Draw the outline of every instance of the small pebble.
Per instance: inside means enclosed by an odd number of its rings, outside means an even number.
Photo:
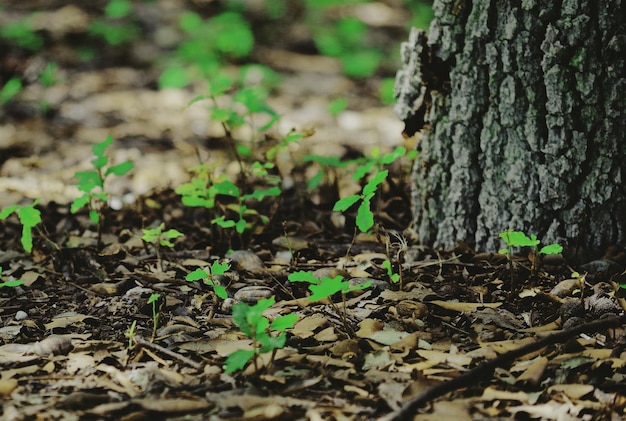
[[[28,314],[24,311],[20,311],[22,310],[18,311],[17,311],[15,315],[15,319],[19,321],[22,320],[26,319],[28,316]]]

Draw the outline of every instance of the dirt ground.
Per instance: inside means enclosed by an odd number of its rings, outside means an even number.
[[[103,4],[83,6],[57,2],[14,2],[5,2],[0,25],[40,9],[37,25],[46,37],[46,48],[35,54],[2,45],[0,68],[3,83],[16,74],[26,80],[52,60],[59,63],[57,82],[50,87],[32,81],[0,110],[0,209],[37,202],[42,220],[33,232],[33,252],[24,251],[21,222],[15,213],[0,222],[1,282],[23,281],[22,285],[0,287],[0,389],[2,420],[140,420],[303,419],[312,420],[435,419],[471,420],[476,419],[617,420],[626,418],[626,339],[624,328],[625,251],[610,248],[603,259],[572,268],[561,256],[537,256],[525,249],[510,258],[496,250],[476,251],[460,242],[455,250],[435,250],[422,246],[411,232],[409,162],[405,157],[390,167],[390,176],[374,198],[376,224],[369,234],[356,234],[357,210],[353,207],[343,214],[331,211],[336,200],[358,192],[364,186],[351,178],[355,166],[334,170],[317,189],[305,187],[320,168],[302,160],[310,154],[354,159],[412,143],[402,138],[403,123],[377,98],[380,79],[394,74],[384,67],[374,77],[353,80],[343,75],[337,60],[303,51],[302,43],[256,46],[251,59],[276,69],[283,77],[268,102],[282,117],[259,150],[265,151],[292,129],[310,134],[275,159],[282,194],[255,202],[256,210],[269,219],[242,235],[217,227],[207,209],[185,206],[174,189],[191,179],[189,169],[203,162],[240,184],[242,190],[255,191],[257,179],[243,178],[228,145],[223,126],[210,119],[206,103],[191,101],[205,88],[200,81],[184,89],[156,90],[157,68],[147,65],[161,54],[153,34],[123,48],[101,44],[96,57],[85,62],[76,58],[76,47],[89,21],[102,14]],[[116,138],[108,153],[111,164],[132,160],[135,169],[106,183],[111,207],[104,207],[100,232],[85,210],[70,213],[70,204],[80,193],[74,184],[74,172],[92,169],[93,146],[109,136]],[[238,350],[254,350],[254,341],[243,332],[233,311],[237,302],[253,303],[272,297],[276,302],[262,314],[271,322],[293,314],[298,320],[285,330],[285,345],[261,354],[239,371],[229,372],[224,365],[228,357]],[[318,279],[343,279],[349,286],[317,301],[308,299],[314,289],[292,279],[293,273],[310,272]],[[161,225],[185,234],[173,240],[173,247],[156,248],[142,240],[143,229]],[[154,27],[173,25],[173,11],[187,6],[178,1],[156,1],[158,12],[143,18]],[[221,300],[208,282],[186,280],[190,273],[218,264],[229,264],[227,272],[211,278],[229,297]],[[382,26],[391,43],[403,38],[403,22],[396,18]],[[347,109],[334,116],[328,112],[328,103],[342,96],[348,99]],[[386,2],[390,17],[404,16],[399,2]],[[232,211],[233,203],[227,200],[219,205]],[[251,136],[244,126],[235,136]]]

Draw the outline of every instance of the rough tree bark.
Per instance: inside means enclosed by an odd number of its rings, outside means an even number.
[[[481,250],[495,250],[501,245],[497,234],[508,228],[534,233],[545,243],[556,241],[564,245],[571,255],[601,251],[610,244],[626,245],[626,119],[624,111],[626,85],[624,59],[626,55],[625,7],[623,0],[434,0],[435,19],[428,34],[414,29],[402,48],[403,66],[396,76],[397,113],[405,122],[407,136],[419,131],[418,155],[413,175],[415,227],[423,244],[451,247],[458,238]]]

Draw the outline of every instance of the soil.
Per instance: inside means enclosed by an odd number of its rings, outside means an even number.
[[[377,82],[394,73],[391,65],[370,78],[355,80],[344,77],[336,60],[316,55],[311,40],[297,18],[255,48],[252,58],[279,71],[283,80],[273,93],[269,104],[283,116],[273,133],[253,144],[260,156],[292,129],[312,134],[278,157],[274,175],[280,176],[282,195],[246,203],[258,212],[255,226],[241,235],[212,223],[215,215],[205,208],[185,206],[175,188],[190,180],[189,169],[203,162],[236,182],[246,194],[255,191],[264,180],[241,174],[222,126],[211,121],[205,103],[188,104],[205,87],[195,84],[185,89],[156,90],[158,69],[150,64],[163,52],[156,33],[119,48],[86,36],[88,21],[102,15],[104,4],[74,6],[59,2],[10,2],[6,2],[0,24],[43,9],[37,21],[46,47],[35,55],[2,41],[0,71],[3,82],[16,75],[25,80],[25,89],[0,110],[0,209],[37,200],[42,221],[35,229],[33,251],[27,254],[21,242],[22,226],[16,214],[0,222],[0,262],[3,282],[21,279],[23,285],[0,287],[0,389],[2,420],[269,419],[347,420],[400,419],[623,419],[626,415],[626,339],[624,324],[625,251],[610,248],[603,259],[572,268],[560,255],[538,256],[526,249],[507,257],[496,250],[476,251],[461,242],[455,250],[434,250],[421,245],[411,230],[409,160],[403,159],[389,168],[391,174],[373,200],[376,224],[369,234],[357,234],[355,208],[343,214],[331,211],[337,199],[360,191],[362,184],[351,177],[355,167],[328,172],[324,183],[312,191],[306,185],[321,168],[302,160],[308,154],[357,158],[405,145],[402,123],[377,100]],[[254,348],[233,317],[233,304],[274,297],[276,303],[263,314],[270,320],[295,313],[299,320],[286,331],[285,347],[262,354],[239,371],[228,373],[224,362],[234,351]],[[91,169],[92,146],[110,135],[116,139],[108,153],[111,164],[132,160],[134,171],[106,182],[110,205],[102,208],[100,230],[85,209],[72,214],[69,203],[80,193],[72,183],[75,172]],[[217,3],[162,1],[156,1],[157,14],[141,8],[144,27],[162,29],[175,24],[172,11],[191,6],[208,14],[217,13]],[[315,301],[306,285],[289,278],[298,271],[310,271],[320,279],[341,276],[354,290]],[[211,281],[224,287],[229,297],[221,300],[208,282],[185,280],[190,273],[217,263],[227,263],[231,269]],[[161,225],[185,234],[158,248],[142,240],[143,230]],[[58,82],[47,88],[27,77],[51,61],[59,63]],[[376,28],[389,47],[407,35],[399,18]],[[98,48],[97,57],[79,61],[76,47],[86,42]],[[333,118],[326,105],[338,97],[348,98],[348,108]],[[256,31],[268,30],[261,14],[248,13]],[[382,3],[396,18],[406,13],[397,2]],[[232,211],[232,200],[218,198],[223,214]],[[406,403],[425,392],[427,397],[409,408]],[[543,339],[538,349],[522,348]]]

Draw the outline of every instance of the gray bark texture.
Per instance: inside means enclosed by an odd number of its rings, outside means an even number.
[[[622,0],[434,0],[435,18],[428,34],[414,29],[402,49],[403,65],[396,77],[396,113],[406,122],[406,135],[418,132],[418,156],[413,172],[414,225],[422,244],[450,248],[460,239],[479,250],[494,251],[502,246],[498,234],[508,228],[536,234],[543,244],[557,242],[564,246],[568,255],[584,258],[600,253],[609,245],[626,245],[626,126],[625,105],[626,9]]]

